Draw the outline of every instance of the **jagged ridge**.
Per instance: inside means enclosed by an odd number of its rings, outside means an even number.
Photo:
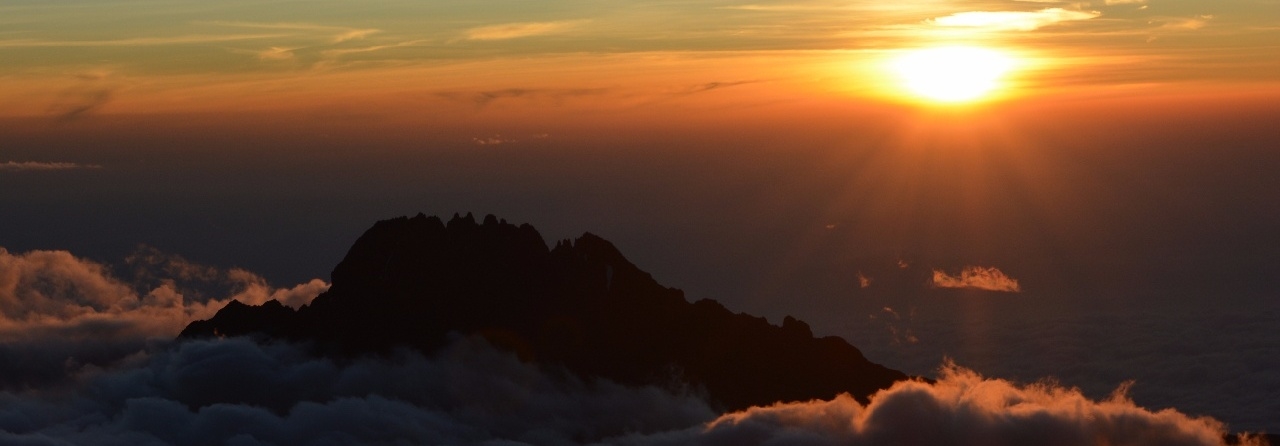
[[[311,342],[324,354],[355,355],[382,352],[404,345],[430,353],[445,344],[449,332],[481,336],[529,361],[562,365],[581,375],[602,377],[628,384],[661,384],[679,381],[702,387],[713,401],[730,410],[775,402],[827,398],[846,391],[861,399],[908,376],[868,361],[857,349],[838,337],[814,338],[808,324],[787,316],[780,328],[762,318],[733,313],[708,298],[689,304],[680,290],[664,287],[624,258],[610,242],[589,233],[571,241],[559,241],[551,250],[532,225],[513,226],[490,215],[478,224],[472,215],[454,216],[447,224],[438,218],[421,215],[380,221],[359,238],[332,274],[332,288],[296,312],[273,301],[258,307],[233,302],[209,320],[192,322],[179,337],[257,335]]]

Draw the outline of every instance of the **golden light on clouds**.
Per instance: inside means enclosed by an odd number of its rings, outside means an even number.
[[[906,52],[891,61],[890,68],[905,91],[914,96],[934,102],[947,103],[963,103],[982,99],[1001,87],[1001,83],[1007,73],[1015,67],[1015,60],[1008,54],[992,49],[977,47],[952,46],[917,49]]]
[[[932,286],[939,288],[949,288],[972,289],[1001,292],[1021,292],[1019,281],[1010,277],[995,267],[969,266],[962,270],[960,274],[955,276],[950,275],[943,271],[934,269],[932,279]]]
[[[927,22],[937,26],[971,28],[995,31],[1030,31],[1061,22],[1094,19],[1102,14],[1095,11],[1086,11],[1068,10],[1061,8],[1048,8],[1037,11],[974,11],[957,13],[932,19]]]

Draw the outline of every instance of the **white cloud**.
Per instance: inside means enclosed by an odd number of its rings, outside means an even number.
[[[974,11],[957,13],[927,20],[926,22],[935,26],[971,28],[998,31],[1030,31],[1061,22],[1085,20],[1101,17],[1101,13],[1094,11],[1076,11],[1059,8],[1048,8],[1042,10],[1030,12],[1022,11]]]

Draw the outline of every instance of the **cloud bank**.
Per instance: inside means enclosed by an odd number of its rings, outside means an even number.
[[[255,304],[273,298],[301,306],[328,286],[317,280],[288,289],[271,288],[262,278],[244,270],[211,267],[144,247],[128,258],[120,275],[105,265],[61,251],[0,252],[0,417],[0,444],[61,445],[273,445],[286,444],[635,445],[1019,445],[1024,444],[1221,445],[1227,428],[1217,420],[1188,416],[1170,408],[1156,411],[1140,408],[1125,395],[1127,385],[1105,400],[1090,400],[1078,390],[1049,383],[1022,385],[986,377],[953,365],[944,366],[936,383],[902,382],[873,396],[866,406],[844,394],[828,401],[791,402],[717,415],[693,388],[624,387],[604,380],[581,379],[558,367],[531,365],[476,338],[456,338],[434,357],[408,351],[377,357],[337,360],[310,355],[305,345],[258,343],[242,338],[172,342],[172,337],[187,319],[206,316],[233,297]],[[885,308],[886,317],[901,319],[896,310]]]
[[[0,393],[0,443],[44,445],[138,445],[161,444],[206,445],[320,445],[420,444],[559,445],[577,444],[632,433],[649,433],[680,429],[712,419],[715,414],[697,397],[675,394],[652,387],[628,388],[608,382],[583,381],[556,370],[541,370],[474,339],[460,339],[433,359],[405,351],[388,358],[341,363],[309,356],[295,346],[283,344],[260,345],[243,338],[186,342],[156,351],[128,366],[105,372],[82,374],[78,388],[70,395]]]
[[[902,382],[873,396],[869,404],[864,406],[846,394],[832,400],[781,404],[725,415],[701,427],[667,435],[628,438],[617,444],[638,445],[1062,445],[1222,445],[1225,432],[1222,424],[1210,418],[1193,418],[1170,409],[1153,412],[1136,406],[1124,394],[1124,386],[1105,401],[1092,401],[1076,390],[1045,383],[1021,386],[1002,380],[985,378],[969,370],[947,364],[937,383]],[[1262,444],[1260,440],[1246,439],[1243,444]]]
[[[944,271],[935,269],[931,280],[931,285],[937,288],[949,288],[972,289],[1002,292],[1021,292],[1021,287],[1016,279],[1011,278],[997,268],[993,267],[968,266],[963,269],[959,275],[955,276],[949,275]]]
[[[948,364],[937,383],[902,382],[873,396],[866,406],[845,394],[828,401],[783,403],[717,416],[697,396],[651,387],[631,388],[604,381],[579,379],[560,369],[532,366],[475,338],[457,338],[434,358],[403,350],[389,357],[336,361],[308,356],[302,348],[287,344],[259,344],[243,338],[188,341],[147,351],[110,370],[87,370],[77,375],[76,388],[66,391],[0,392],[0,442],[7,444],[58,445],[184,444],[188,445],[351,444],[568,445],[951,445],[1222,445],[1226,428],[1214,419],[1190,417],[1173,410],[1151,411],[1135,406],[1120,389],[1110,398],[1094,402],[1074,390],[1044,383],[1021,386]],[[1261,445],[1259,440],[1245,440],[1245,445]]]
[[[225,270],[206,266],[144,247],[126,260],[128,270],[124,276],[117,276],[108,265],[77,257],[66,251],[32,251],[15,255],[0,247],[0,379],[0,389],[47,385],[65,380],[86,367],[107,366],[135,354],[150,344],[171,340],[189,321],[209,318],[233,298],[248,303],[261,303],[273,299],[295,307],[306,303],[328,288],[328,284],[318,279],[289,288],[273,288],[259,275],[240,269]]]

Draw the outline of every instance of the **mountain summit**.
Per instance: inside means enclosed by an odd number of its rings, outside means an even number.
[[[561,365],[578,374],[635,385],[685,383],[704,389],[712,402],[730,410],[782,401],[826,399],[846,391],[861,400],[907,375],[868,361],[859,350],[838,337],[815,338],[807,324],[788,316],[779,327],[760,317],[732,312],[711,299],[689,303],[680,290],[664,287],[623,257],[611,243],[590,233],[549,246],[531,225],[514,226],[489,214],[480,223],[470,214],[443,220],[422,215],[380,221],[363,234],[332,273],[332,288],[296,311],[273,301],[254,307],[233,301],[209,320],[192,322],[179,338],[255,335],[312,343],[323,353],[349,356],[385,352],[397,347],[410,347],[429,353],[447,344],[449,334],[478,335],[530,362]]]

